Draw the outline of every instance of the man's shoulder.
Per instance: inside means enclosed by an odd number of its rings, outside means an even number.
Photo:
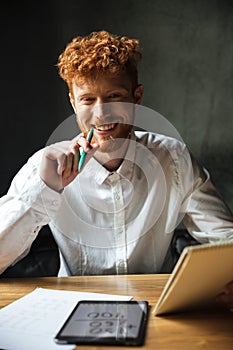
[[[151,149],[166,149],[172,151],[178,150],[182,150],[186,149],[186,146],[183,140],[175,138],[176,137],[169,136],[162,134],[153,132],[141,131],[135,131],[136,139],[137,142]]]
[[[46,147],[39,149],[34,152],[33,154],[28,157],[28,159],[27,163],[31,165],[32,166],[38,166],[40,164],[44,151]]]

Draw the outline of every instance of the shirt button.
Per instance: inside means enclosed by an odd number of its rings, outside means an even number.
[[[115,199],[118,200],[120,199],[119,193],[117,191],[115,194]]]
[[[51,204],[53,205],[51,206],[57,206],[58,205],[58,201],[57,200],[53,200]]]
[[[118,265],[121,269],[122,268],[125,266],[125,262],[122,260],[120,260]]]

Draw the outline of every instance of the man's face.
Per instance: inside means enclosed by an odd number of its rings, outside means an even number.
[[[94,128],[94,141],[98,144],[100,152],[107,152],[118,149],[124,140],[129,137],[130,132],[132,128],[134,115],[134,104],[140,104],[143,91],[143,87],[140,85],[133,89],[132,82],[126,74],[122,73],[120,75],[114,76],[103,75],[94,80],[86,80],[78,85],[73,82],[73,97],[71,97],[71,102],[74,108],[77,118],[77,122],[81,130],[85,135],[90,128]]]

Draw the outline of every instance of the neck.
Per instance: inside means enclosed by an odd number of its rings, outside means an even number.
[[[129,139],[126,139],[122,145],[116,150],[114,150],[108,153],[109,152],[106,152],[96,151],[95,156],[94,156],[96,160],[104,166],[108,171],[112,172],[117,170],[120,166],[123,161],[128,148],[129,143]]]

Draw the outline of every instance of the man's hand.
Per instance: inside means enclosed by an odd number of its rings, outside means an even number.
[[[75,179],[78,174],[78,164],[80,157],[80,146],[86,153],[90,153],[86,158],[88,160],[95,150],[90,145],[81,133],[71,141],[64,141],[53,144],[45,148],[40,168],[40,175],[41,179],[45,182],[47,186],[58,192],[60,192],[69,184]]]
[[[233,305],[233,281],[231,281],[231,282],[227,284],[222,292],[216,296],[216,300],[218,303],[227,304],[225,305],[229,304],[229,306]]]

